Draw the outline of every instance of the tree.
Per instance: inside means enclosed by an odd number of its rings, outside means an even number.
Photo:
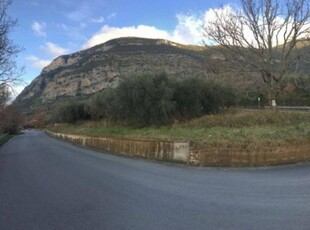
[[[47,125],[48,121],[48,115],[47,111],[41,110],[37,112],[33,115],[33,116],[30,122],[29,121],[26,125],[30,127],[41,128],[45,127]]]
[[[0,123],[0,133],[2,132],[4,133],[15,134],[19,133],[23,123],[23,117],[20,111],[17,107],[13,105],[8,105],[10,106],[6,106],[4,109],[0,110],[0,118],[1,116]]]
[[[205,83],[201,78],[188,78],[180,81],[176,81],[174,84],[175,91],[173,100],[175,101],[176,107],[177,110],[180,115],[181,118],[185,118],[188,119],[194,117],[196,117],[202,114],[203,107],[201,102],[203,97],[204,97],[203,92],[206,84]]]
[[[8,8],[12,2],[11,0],[0,0],[0,132],[7,132],[11,134],[16,134],[19,130],[22,123],[22,116],[20,112],[17,107],[11,106],[7,106],[7,102],[11,93],[13,84],[20,81],[20,77],[22,73],[22,69],[19,69],[14,59],[21,50],[18,46],[13,43],[9,38],[9,34],[13,29],[16,25],[17,21],[13,19],[7,14]]]
[[[89,109],[87,104],[83,102],[77,102],[71,101],[61,105],[56,109],[56,117],[53,119],[57,122],[72,123],[74,123],[80,120],[86,120],[90,119]]]
[[[13,29],[16,25],[17,21],[11,18],[7,13],[8,9],[12,2],[11,0],[0,0],[0,90],[8,88],[6,87],[12,88],[12,85],[20,81],[20,77],[23,71],[16,66],[15,58],[21,50],[21,48],[14,44],[9,38],[9,34]]]
[[[119,119],[121,115],[120,112],[120,104],[118,101],[117,94],[116,96],[117,91],[116,89],[108,88],[104,90],[104,91],[94,95],[90,100],[89,103],[90,108],[89,109],[91,119],[97,120],[102,119],[110,119],[115,122]]]
[[[309,0],[241,0],[242,10],[236,11],[226,7],[219,10],[214,10],[214,19],[209,21],[203,28],[205,37],[210,41],[219,45],[217,49],[221,50],[230,70],[238,71],[241,75],[242,73],[251,74],[259,74],[268,87],[268,98],[270,105],[272,100],[276,100],[276,89],[280,81],[292,70],[298,68],[298,63],[301,57],[298,45],[300,41],[309,42],[310,24],[310,20]]]
[[[0,110],[3,110],[5,107],[9,99],[11,93],[10,92],[7,86],[5,85],[1,85],[0,83]]]
[[[171,116],[173,115],[175,108],[174,104],[172,100],[173,96],[173,87],[169,79],[166,74],[159,74],[155,75],[139,75],[126,78],[119,86],[117,90],[117,96],[121,113],[125,119],[138,126],[161,125],[170,123]]]

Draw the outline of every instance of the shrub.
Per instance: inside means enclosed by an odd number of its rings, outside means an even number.
[[[183,118],[189,118],[196,117],[202,114],[203,110],[202,102],[204,98],[204,90],[205,82],[200,79],[194,78],[189,78],[181,81],[177,81],[174,86],[175,90],[173,100],[175,101],[176,107],[180,117]]]
[[[0,118],[1,116],[0,123],[0,132],[7,133],[13,135],[17,134],[19,133],[23,123],[23,117],[20,111],[16,106],[10,105],[0,110]]]
[[[174,103],[172,99],[174,90],[171,82],[165,74],[151,76],[143,75],[126,78],[120,85],[117,89],[117,94],[118,100],[120,107],[119,107],[124,118],[128,120],[132,123],[136,125],[138,124],[143,126],[148,125],[160,125],[169,123],[171,118],[174,113]]]
[[[203,102],[203,106],[205,113],[215,113],[219,111],[222,111],[227,112],[230,107],[235,104],[236,100],[236,96],[232,88],[231,88],[227,86],[221,86],[221,85],[210,82],[206,84]]]
[[[66,104],[59,109],[56,121],[72,123],[78,120],[84,120],[90,118],[94,120],[104,119],[129,125],[140,126],[162,125],[169,124],[176,119],[189,119],[211,113],[216,113],[220,111],[226,111],[235,101],[235,94],[231,88],[221,86],[212,82],[209,82],[202,78],[190,78],[183,80],[176,80],[168,78],[166,74],[158,74],[156,75],[140,75],[128,77],[123,80],[117,88],[113,89],[107,89],[91,97],[87,103],[76,103]]]
[[[115,89],[107,89],[102,92],[93,96],[90,100],[89,105],[89,109],[90,115],[93,120],[106,119],[110,119],[114,121],[115,122],[122,117],[120,112],[120,107],[119,98],[117,94],[117,90]]]
[[[55,121],[58,122],[73,123],[79,120],[85,120],[90,119],[90,117],[88,105],[84,104],[86,103],[73,102],[72,103],[68,103],[60,106],[57,110]]]

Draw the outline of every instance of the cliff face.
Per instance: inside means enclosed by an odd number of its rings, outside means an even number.
[[[175,43],[166,40],[133,38],[121,38],[112,40],[100,45],[75,53],[58,57],[49,65],[44,68],[39,76],[33,80],[31,84],[25,88],[21,94],[16,99],[16,104],[22,104],[26,102],[30,105],[34,103],[43,103],[57,100],[58,98],[92,94],[109,87],[116,87],[123,77],[136,74],[153,73],[159,73],[164,72],[173,77],[186,77],[205,73],[205,69],[204,49],[200,47],[186,46]]]

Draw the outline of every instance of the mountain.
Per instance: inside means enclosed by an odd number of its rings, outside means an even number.
[[[254,74],[249,77],[230,74],[218,75],[217,73],[225,64],[226,56],[222,52],[220,47],[214,47],[194,46],[184,45],[161,39],[151,39],[129,37],[114,39],[100,45],[68,55],[60,56],[42,70],[41,74],[32,81],[30,85],[26,87],[16,99],[14,103],[31,114],[34,110],[43,109],[52,110],[57,103],[74,99],[78,100],[82,100],[86,99],[90,96],[107,88],[116,87],[125,77],[134,75],[166,73],[170,77],[183,78],[201,75],[210,77],[215,80],[232,86],[248,97],[248,91],[252,91],[254,101],[264,85],[260,76]],[[304,57],[299,66],[299,73],[308,74],[310,70],[310,66],[308,62],[310,59],[310,47],[309,43],[304,41],[298,45]]]
[[[128,37],[111,40],[103,44],[98,45],[91,48],[68,55],[61,56],[52,61],[52,63],[44,68],[39,76],[34,79],[29,86],[26,87],[16,99],[14,103],[26,108],[34,107],[52,103],[59,99],[80,96],[87,96],[110,87],[116,87],[124,77],[136,74],[159,73],[165,72],[168,76],[182,78],[195,75],[201,75],[205,73],[205,56],[206,48],[198,46],[188,46],[161,39],[149,39]]]

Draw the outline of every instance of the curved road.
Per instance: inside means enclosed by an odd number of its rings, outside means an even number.
[[[8,230],[13,229],[31,230],[40,229],[144,229],[245,229],[310,229],[310,164],[269,168],[247,169],[197,168],[115,156],[77,147],[48,137],[45,133],[36,131],[27,131],[22,135],[14,137],[0,149],[0,229]]]

